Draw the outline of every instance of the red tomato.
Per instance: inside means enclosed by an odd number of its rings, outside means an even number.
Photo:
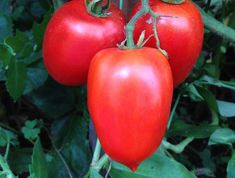
[[[168,120],[172,98],[173,86],[173,82],[171,70],[168,62],[164,55],[156,49],[152,48],[147,48],[126,50],[122,50],[115,48],[110,48],[97,53],[93,59],[89,70],[88,79],[88,107],[99,139],[104,150],[112,159],[128,166],[131,170],[135,171],[140,163],[154,152],[160,144],[163,138]]]
[[[44,38],[43,51],[44,63],[50,75],[57,81],[62,84],[72,86],[86,83],[88,70],[91,59],[100,50],[105,48],[114,47],[123,40],[125,39],[124,29],[125,23],[125,18],[123,14],[113,3],[108,11],[112,14],[107,17],[99,18],[88,14],[83,0],[79,1],[74,0],[66,3],[53,15],[47,27]]]
[[[195,5],[189,0],[187,0],[183,3],[179,5],[176,5],[165,3],[159,0],[150,0],[150,5],[153,11],[161,15],[170,16],[172,17],[160,17],[157,24],[157,29],[161,44],[161,48],[168,52],[169,60],[172,70],[174,82],[175,87],[181,83],[189,74],[197,60],[199,56],[202,47],[204,30],[203,23],[201,16]],[[153,34],[153,20],[149,15],[145,16],[136,22],[134,36],[136,42],[142,31],[146,30],[146,36]],[[156,42],[155,38],[151,38],[145,46],[156,47]],[[141,8],[140,3],[133,9],[132,16]]]

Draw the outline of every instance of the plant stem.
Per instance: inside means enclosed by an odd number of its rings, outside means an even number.
[[[62,7],[63,1],[61,0],[52,0],[54,9],[55,12],[61,5]]]
[[[181,93],[179,93],[177,97],[171,112],[168,123],[167,128],[168,130],[170,128],[174,115],[177,107],[179,103],[181,97]]]
[[[97,138],[95,149],[92,160],[91,166],[95,166],[99,159],[101,150],[101,145],[98,139]]]
[[[99,172],[103,167],[109,160],[109,156],[106,154],[104,154],[97,163],[94,167],[91,168],[98,170],[97,171]]]
[[[194,138],[193,137],[189,137],[187,138],[180,143],[176,145],[174,145],[170,143],[165,140],[162,141],[163,146],[167,149],[169,149],[176,153],[182,153],[187,145],[191,142],[192,142]]]
[[[140,10],[141,11],[139,11],[135,14],[127,25],[126,28],[127,43],[127,47],[132,49],[136,47],[134,43],[133,37],[134,25],[139,18],[144,15],[148,13],[149,13],[150,9],[149,5],[148,4],[148,0],[142,0],[142,6]]]
[[[123,9],[123,0],[119,0],[119,7],[122,11]]]

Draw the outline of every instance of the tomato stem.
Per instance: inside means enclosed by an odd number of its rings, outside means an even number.
[[[122,11],[123,9],[123,0],[119,0],[119,7]]]
[[[110,15],[111,14],[106,11],[109,9],[110,5],[110,0],[107,0],[106,4],[104,6],[103,1],[104,0],[95,0],[89,1],[91,0],[85,0],[85,3],[87,11],[90,15],[97,17],[106,17]]]
[[[166,149],[172,150],[173,152],[178,153],[182,153],[187,145],[193,141],[195,139],[192,137],[187,137],[187,138],[183,140],[183,141],[176,145],[174,145],[170,143],[165,140],[162,141],[163,147]]]
[[[95,149],[92,160],[91,166],[95,165],[98,161],[100,156],[101,149],[101,145],[98,139],[97,138]]]
[[[179,93],[177,97],[171,112],[167,127],[167,129],[169,129],[171,125],[175,112],[178,105],[181,97],[181,93]]]

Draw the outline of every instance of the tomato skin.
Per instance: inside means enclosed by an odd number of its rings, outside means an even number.
[[[164,55],[156,49],[152,48],[147,48],[128,50],[122,50],[115,48],[111,48],[102,51],[95,55],[90,66],[88,77],[88,108],[96,130],[99,139],[104,150],[112,159],[128,166],[131,170],[135,171],[140,163],[154,152],[160,144],[163,138],[168,120],[172,98],[173,88],[173,81],[170,66]]]
[[[159,0],[150,0],[150,5],[153,11],[161,15],[170,16],[172,17],[160,17],[157,24],[157,29],[162,49],[166,50],[168,52],[169,60],[172,70],[174,82],[174,87],[178,86],[182,81],[184,81],[191,71],[199,56],[200,52],[202,48],[204,31],[203,22],[200,14],[195,5],[191,1],[187,0],[183,3],[179,5],[176,5],[165,3]],[[153,34],[153,21],[149,14],[145,16],[136,22],[134,34],[135,42],[138,39],[142,31],[146,29],[146,37]],[[152,47],[156,47],[156,40],[152,37],[149,41],[145,46]],[[132,16],[141,8],[141,4],[139,2],[135,7],[132,12]]]
[[[64,85],[74,86],[86,83],[90,61],[95,54],[102,49],[113,47],[125,39],[124,27],[125,25],[125,18],[122,12],[112,3],[109,11],[112,15],[102,18],[95,17],[87,13],[84,1],[78,1],[74,0],[66,3],[60,8],[56,12],[51,19],[48,25],[44,36],[43,49],[44,64],[49,73],[55,80]]]

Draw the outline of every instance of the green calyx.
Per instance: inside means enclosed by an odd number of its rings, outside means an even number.
[[[181,4],[185,2],[185,0],[160,0],[166,3],[173,4]]]
[[[89,1],[91,0],[85,0],[87,12],[92,15],[98,17],[106,17],[110,15],[110,12],[109,14],[108,10],[110,6],[110,0],[107,0],[106,4],[103,3],[103,0],[95,0]]]

